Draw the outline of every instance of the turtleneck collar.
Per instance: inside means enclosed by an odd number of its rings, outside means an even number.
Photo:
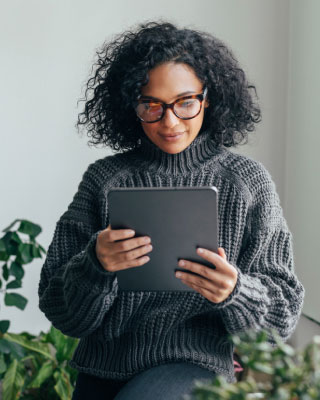
[[[189,146],[181,152],[176,154],[171,154],[162,150],[156,145],[145,135],[141,140],[141,144],[137,150],[136,150],[142,160],[140,160],[148,165],[148,170],[151,170],[155,172],[174,175],[187,173],[199,168],[203,167],[206,162],[213,158],[217,159],[222,157],[226,154],[227,150],[221,146],[217,147],[212,140],[210,130],[200,132]]]

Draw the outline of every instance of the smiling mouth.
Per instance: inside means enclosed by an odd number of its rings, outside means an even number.
[[[161,136],[166,137],[173,137],[178,136],[183,134],[185,132],[176,132],[178,133],[170,134],[160,134]]]

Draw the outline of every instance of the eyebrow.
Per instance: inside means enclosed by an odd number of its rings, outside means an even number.
[[[194,94],[198,92],[195,91],[187,91],[183,92],[175,96],[175,98],[176,98],[187,95],[188,94]],[[163,102],[162,100],[156,97],[145,95],[141,95],[141,98],[157,100]]]

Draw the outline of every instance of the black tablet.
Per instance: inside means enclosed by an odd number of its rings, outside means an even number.
[[[150,257],[150,261],[141,266],[121,270],[116,272],[120,290],[141,291],[193,291],[193,289],[182,283],[175,275],[175,271],[184,269],[178,266],[178,262],[181,258],[201,263],[209,267],[214,268],[210,263],[196,253],[197,247],[202,247],[218,253],[218,195],[217,188],[212,186],[204,187],[169,187],[111,188],[108,194],[109,221],[112,229],[132,229],[136,232],[135,236],[149,236],[153,247],[152,251],[146,254]]]

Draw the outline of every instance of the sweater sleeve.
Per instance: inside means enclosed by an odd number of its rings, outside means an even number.
[[[292,237],[282,211],[279,198],[269,172],[263,167],[261,175],[255,185],[252,201],[252,206],[248,218],[250,226],[248,238],[241,248],[238,259],[235,263],[229,261],[238,271],[238,279],[234,289],[227,299],[220,303],[212,303],[213,309],[218,309],[228,333],[233,334],[250,329],[257,330],[265,329],[268,333],[270,343],[276,345],[270,333],[270,329],[275,329],[283,341],[288,341],[295,329],[302,311],[305,289],[295,274]]]
[[[97,236],[102,229],[98,223],[98,210],[95,171],[92,164],[85,173],[76,193],[66,212],[62,215],[57,223],[52,241],[49,246],[45,261],[42,267],[38,290],[39,300],[39,307],[54,326],[68,336],[80,338],[88,335],[99,327],[104,317],[112,305],[117,295],[118,287],[115,273],[104,270],[96,256],[95,248]]]

